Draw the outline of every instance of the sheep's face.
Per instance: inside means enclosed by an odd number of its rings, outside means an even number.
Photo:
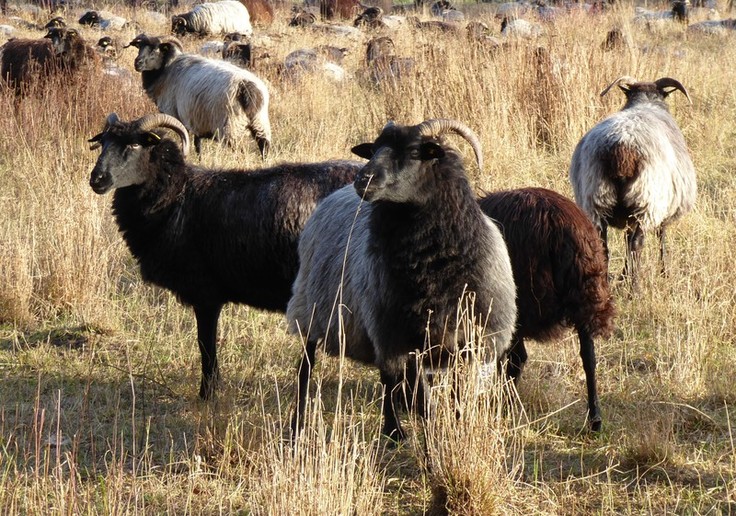
[[[134,67],[136,71],[140,72],[158,70],[166,66],[179,52],[176,46],[170,42],[163,42],[159,43],[157,40],[153,40],[146,44],[140,44],[138,55],[134,62]],[[135,46],[133,43],[130,44]]]
[[[357,193],[368,201],[382,201],[420,204],[431,195],[435,185],[431,164],[445,156],[445,151],[436,139],[418,135],[416,128],[396,126],[389,122],[375,142],[362,144],[353,148],[352,152],[359,156],[370,160],[359,173],[354,183]]]
[[[99,25],[100,21],[99,14],[95,11],[88,11],[79,19],[78,23],[81,25],[85,25],[94,26]]]
[[[173,16],[171,22],[171,33],[175,35],[184,36],[188,31],[188,25],[186,19],[181,16]]]
[[[150,148],[161,142],[161,137],[157,133],[136,131],[132,124],[117,122],[107,126],[103,132],[90,139],[93,148],[101,147],[101,153],[91,174],[90,185],[95,193],[103,194],[113,189],[142,184],[146,181],[147,162],[150,158]]]
[[[55,55],[59,55],[69,53],[73,46],[74,40],[80,38],[79,34],[75,29],[57,28],[52,28],[45,37],[51,40]]]

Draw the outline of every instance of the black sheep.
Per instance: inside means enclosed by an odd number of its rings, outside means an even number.
[[[588,218],[573,201],[555,192],[539,187],[491,193],[479,200],[482,211],[495,221],[503,233],[511,260],[517,291],[518,320],[508,357],[507,374],[517,380],[527,359],[524,338],[545,341],[558,338],[567,327],[573,326],[579,334],[580,352],[586,376],[588,399],[588,420],[592,430],[597,431],[601,428],[601,418],[597,400],[595,369],[594,337],[610,335],[613,324],[614,310],[607,277],[607,260],[598,232]]]
[[[284,312],[291,294],[291,286],[298,269],[297,240],[307,219],[321,198],[352,181],[362,166],[359,162],[337,161],[308,164],[284,164],[260,170],[215,170],[196,167],[185,162],[188,140],[186,129],[177,119],[165,114],[150,115],[132,122],[122,122],[112,113],[108,118],[104,131],[91,139],[102,151],[91,174],[90,185],[98,195],[114,189],[113,212],[125,242],[139,263],[143,279],[173,292],[182,303],[193,307],[197,321],[198,339],[202,362],[202,378],[199,395],[206,399],[214,393],[218,376],[216,337],[218,318],[223,305],[229,302],[242,303],[262,309]],[[173,140],[169,131],[176,133],[183,143]]]

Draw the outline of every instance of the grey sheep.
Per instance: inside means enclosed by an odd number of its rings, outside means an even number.
[[[659,234],[661,269],[665,270],[665,232],[668,225],[692,209],[697,193],[695,170],[683,135],[665,103],[666,96],[678,89],[690,100],[689,94],[680,82],[671,78],[661,78],[653,82],[640,82],[628,77],[619,77],[600,94],[604,95],[617,84],[627,98],[622,110],[609,116],[597,124],[583,136],[573,153],[569,174],[577,203],[598,228],[608,255],[607,230],[609,225],[626,231],[627,252],[624,270],[622,276],[631,280],[633,288],[637,286],[637,267],[645,233],[654,230]]]
[[[508,349],[516,320],[515,287],[508,252],[500,231],[480,209],[466,175],[460,154],[442,138],[447,133],[459,134],[471,143],[481,166],[480,143],[468,127],[454,120],[435,119],[413,126],[386,125],[375,142],[355,146],[352,152],[369,160],[352,185],[344,187],[322,201],[306,225],[299,243],[300,267],[286,313],[290,331],[305,338],[305,352],[300,365],[296,412],[291,427],[295,436],[302,425],[308,385],[318,343],[322,343],[330,356],[342,353],[338,327],[345,333],[345,356],[378,367],[384,390],[382,434],[398,440],[405,437],[394,408],[402,373],[412,352],[431,350],[425,358],[436,365],[466,345],[456,319],[459,300],[468,292],[475,293],[474,319],[485,328],[487,348],[500,359]]]
[[[139,265],[144,280],[169,290],[184,304],[192,307],[196,316],[198,341],[202,363],[201,398],[209,398],[214,394],[219,374],[216,352],[217,326],[221,309],[227,302],[244,303],[257,308],[284,312],[298,268],[297,242],[300,232],[318,201],[331,192],[352,181],[363,164],[355,161],[281,164],[267,169],[247,170],[204,169],[185,162],[189,138],[186,128],[177,119],[165,114],[149,115],[132,122],[124,122],[112,113],[107,119],[103,131],[89,141],[102,149],[90,177],[90,187],[99,195],[114,189],[113,212],[122,236]]]
[[[248,10],[241,2],[233,0],[224,0],[219,2],[208,2],[197,5],[189,12],[172,16],[171,29],[173,34],[181,36],[191,33],[201,36],[223,34],[236,32],[251,36],[253,31]]]
[[[162,112],[176,117],[194,134],[196,151],[201,152],[201,138],[218,138],[230,144],[240,141],[247,129],[256,141],[262,157],[266,157],[271,141],[271,127],[268,115],[269,93],[264,82],[251,72],[228,62],[185,53],[180,42],[174,37],[151,37],[141,34],[128,44],[138,48],[139,52],[135,60],[135,69],[141,73],[144,90]]]

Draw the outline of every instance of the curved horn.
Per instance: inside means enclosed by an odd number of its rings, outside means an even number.
[[[600,94],[601,97],[605,96],[611,88],[620,83],[623,82],[630,84],[637,82],[636,79],[629,76],[620,76],[605,88]]]
[[[172,130],[178,134],[182,141],[182,152],[184,157],[187,157],[189,149],[189,137],[188,132],[184,125],[177,119],[171,115],[160,113],[148,115],[138,120],[138,126],[141,131],[150,131],[157,128],[162,127]]]
[[[416,126],[420,135],[425,136],[432,136],[436,137],[450,132],[458,135],[464,138],[471,146],[475,154],[479,170],[483,172],[483,161],[481,145],[479,140],[475,133],[466,125],[458,121],[450,119],[431,119],[421,123]]]
[[[686,97],[692,106],[692,101],[686,89],[680,82],[675,79],[667,77],[659,79],[655,81],[655,85],[657,86],[658,90],[663,90],[663,88],[671,87],[676,89],[682,92]],[[666,93],[671,93],[670,91]]]

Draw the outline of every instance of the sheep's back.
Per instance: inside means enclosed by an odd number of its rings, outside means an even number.
[[[196,32],[200,34],[213,34],[237,32],[250,36],[253,32],[249,14],[247,8],[239,2],[234,0],[225,0],[223,1],[200,4],[193,9],[191,19],[191,28]]]
[[[340,327],[344,333],[345,355],[354,359],[373,364],[375,357],[372,344],[365,331],[362,300],[380,295],[376,290],[376,283],[367,280],[371,275],[369,270],[372,266],[360,257],[365,255],[366,238],[368,234],[367,217],[372,208],[369,203],[362,203],[351,184],[330,195],[320,203],[304,227],[299,243],[299,271],[293,286],[293,295],[287,307],[287,318],[290,333],[299,334],[314,340],[323,340],[326,352],[332,355],[340,355]]]
[[[291,287],[298,269],[297,241],[305,223],[318,201],[336,189],[353,180],[361,166],[358,162],[336,161],[327,163],[303,164],[286,164],[253,172],[189,169],[182,189],[146,193],[160,205],[153,210],[134,198],[143,194],[136,188],[119,189],[115,191],[114,210],[121,230],[132,253],[138,259],[144,279],[171,290],[186,304],[196,305],[238,302],[265,309],[284,312],[291,293]]]
[[[506,241],[513,270],[517,293],[518,317],[517,331],[520,337],[543,341],[559,337],[566,326],[570,325],[586,330],[593,336],[608,336],[612,329],[614,310],[609,288],[605,255],[598,233],[586,215],[570,200],[561,195],[546,189],[530,188],[526,189],[490,193],[478,201],[484,212],[496,222]]]
[[[696,191],[694,167],[683,136],[675,121],[666,110],[648,104],[637,108],[626,109],[609,116],[594,127],[583,137],[574,151],[570,169],[570,176],[576,200],[585,213],[599,226],[601,218],[612,217],[616,210],[622,208],[638,220],[645,232],[677,218],[691,209],[695,201]],[[616,227],[624,227],[626,220],[609,220]]]
[[[221,137],[238,139],[244,135],[250,122],[248,114],[244,112],[243,107],[236,99],[240,83],[244,81],[255,83],[261,92],[265,93],[260,111],[268,110],[268,91],[262,81],[252,73],[224,61],[208,59],[194,55],[182,55],[168,66],[165,74],[153,88],[152,93],[160,110],[181,120],[188,129],[198,136],[213,136],[216,131]]]
[[[2,52],[0,68],[0,77],[7,82],[10,87],[20,88],[25,83],[31,80],[31,76],[35,73],[49,73],[57,67],[58,63],[54,58],[53,50],[50,40],[11,39],[2,46]]]

